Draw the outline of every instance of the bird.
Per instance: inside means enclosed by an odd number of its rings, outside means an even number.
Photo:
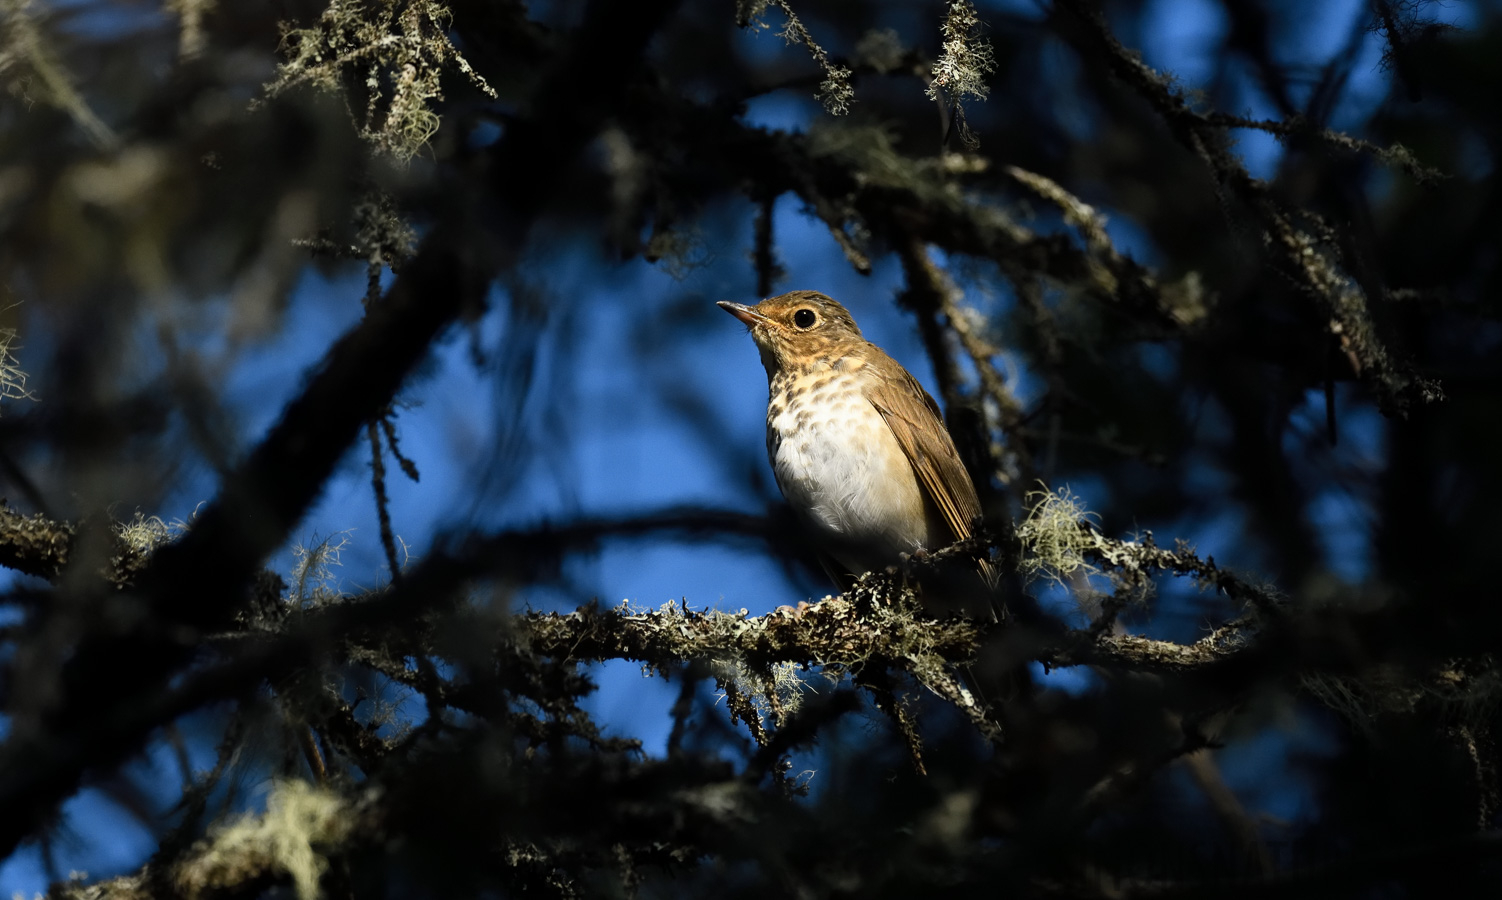
[[[748,326],[768,376],[767,451],[778,486],[794,512],[812,534],[827,571],[843,592],[864,572],[885,570],[912,555],[932,551],[969,537],[982,512],[977,493],[934,400],[915,377],[879,347],[865,339],[850,312],[833,298],[812,290],[796,290],[749,305],[722,300],[716,304]],[[982,582],[963,590],[921,591],[925,610],[936,616],[956,613],[994,622],[998,617],[989,588],[995,586],[990,565],[978,562]]]

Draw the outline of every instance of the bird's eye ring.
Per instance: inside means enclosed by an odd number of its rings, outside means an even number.
[[[804,308],[796,311],[793,317],[793,323],[800,329],[807,329],[812,327],[816,322],[818,318],[812,309]]]

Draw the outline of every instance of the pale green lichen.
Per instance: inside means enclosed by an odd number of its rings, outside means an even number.
[[[743,660],[732,658],[710,662],[710,670],[716,678],[732,685],[749,698],[758,716],[764,720],[769,714],[776,725],[781,726],[789,715],[796,713],[802,704],[802,694],[811,689],[799,675],[799,667],[791,662],[773,663],[762,671],[747,666]],[[718,695],[724,699],[727,693],[722,689]]]
[[[114,528],[117,539],[124,548],[142,555],[148,555],[163,545],[172,542],[188,531],[197,515],[200,504],[186,520],[179,518],[167,521],[158,516],[147,516],[138,509],[130,520],[116,523]]]
[[[755,30],[763,30],[769,27],[761,18],[769,6],[775,6],[783,12],[787,21],[779,36],[789,43],[804,45],[825,76],[815,94],[828,113],[839,116],[848,113],[850,105],[854,100],[854,92],[850,79],[852,74],[851,70],[832,61],[827,52],[813,37],[787,0],[740,0],[737,4],[737,22],[740,27]]]
[[[117,523],[116,532],[119,542],[130,550],[144,555],[173,540],[181,533],[158,516],[146,516],[138,510],[129,522]]]
[[[348,801],[332,791],[296,780],[275,782],[267,799],[266,812],[261,815],[247,815],[228,825],[215,829],[197,848],[193,859],[174,873],[174,886],[186,896],[202,896],[219,888],[248,883],[251,878],[269,873],[290,878],[299,900],[317,900],[321,895],[319,883],[329,864],[324,852],[342,842],[354,828]]]
[[[281,50],[286,58],[273,81],[265,85],[266,97],[274,97],[300,84],[347,96],[347,80],[362,82],[367,104],[362,113],[351,111],[365,139],[404,162],[419,153],[439,127],[440,118],[431,106],[443,97],[440,85],[441,74],[448,66],[457,69],[480,91],[493,98],[498,95],[451,43],[446,33],[453,16],[447,7],[432,0],[378,0],[374,5],[355,0],[332,0],[315,27],[296,28],[283,24]]]
[[[1100,569],[1087,560],[1087,552],[1100,550],[1099,534],[1089,524],[1095,517],[1066,485],[1054,491],[1041,490],[1028,493],[1025,500],[1031,505],[1031,512],[1016,531],[1025,551],[1020,566],[1022,574],[1029,579],[1046,578],[1062,585],[1069,579],[1100,574]]]
[[[971,0],[952,0],[941,28],[942,41],[941,52],[931,71],[931,79],[927,93],[931,99],[949,99],[952,103],[953,126],[964,145],[973,151],[979,143],[968,127],[962,103],[964,99],[985,100],[988,94],[985,76],[996,70],[994,50],[990,42],[981,36],[982,23]]]
[[[9,328],[0,330],[0,399],[36,399],[27,388],[28,375],[21,367],[13,351],[19,347],[15,344],[17,332]]]
[[[348,531],[341,531],[311,545],[299,545],[293,548],[295,560],[290,574],[293,589],[291,597],[295,602],[311,605],[318,605],[336,598],[339,594],[332,568],[342,565],[340,558],[341,551],[349,544]]]
[[[929,98],[937,97],[937,90],[944,90],[955,100],[966,99],[985,100],[989,93],[983,77],[996,69],[994,50],[989,41],[980,36],[981,22],[977,11],[971,0],[952,0],[944,21],[941,25],[942,44],[940,56],[932,68],[932,82],[929,88]]]

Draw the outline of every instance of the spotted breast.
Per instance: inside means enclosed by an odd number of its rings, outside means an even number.
[[[873,374],[864,361],[850,356],[816,359],[804,370],[782,373],[771,383],[767,422],[768,453],[777,483],[793,509],[822,537],[826,551],[850,574],[858,574],[896,563],[902,554],[936,546],[944,541],[934,530],[919,482],[884,417],[866,397],[867,382]]]

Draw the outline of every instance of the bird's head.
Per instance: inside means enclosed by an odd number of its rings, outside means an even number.
[[[796,371],[807,367],[822,358],[841,355],[850,345],[864,343],[864,339],[852,316],[840,303],[821,293],[803,290],[791,292],[764,300],[754,307],[722,300],[717,305],[747,325],[760,351],[769,376],[781,371]]]

